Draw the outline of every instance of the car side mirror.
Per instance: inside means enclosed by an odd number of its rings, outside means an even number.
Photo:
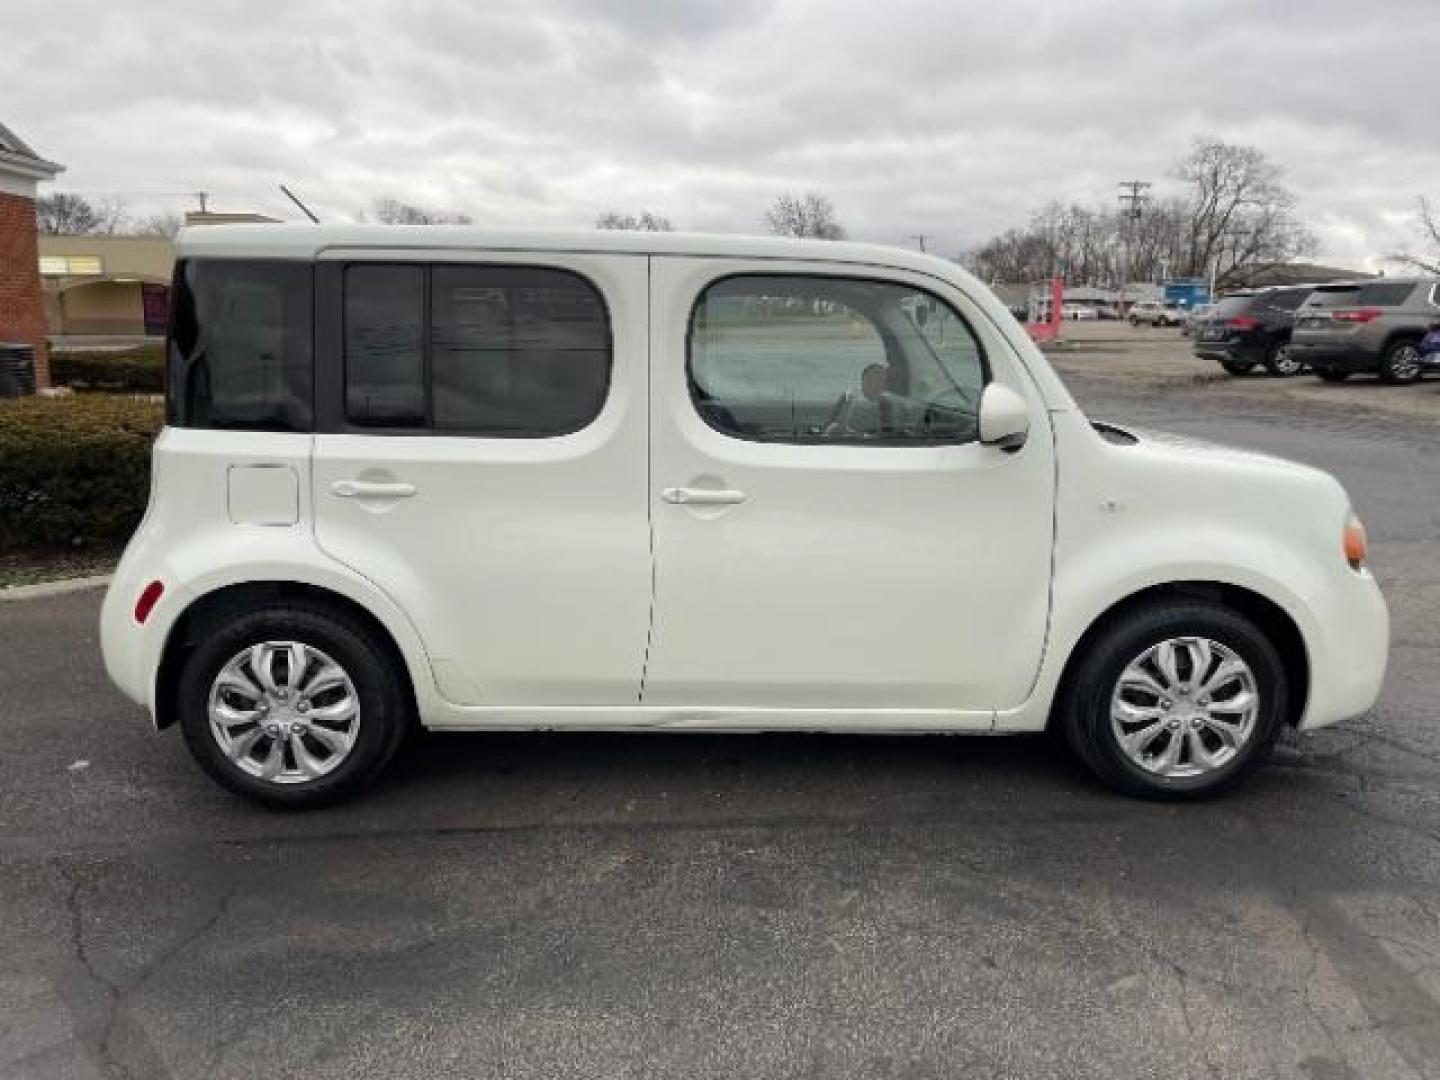
[[[1030,426],[1030,411],[1025,399],[1009,387],[993,382],[986,386],[981,396],[979,412],[979,437],[982,444],[1011,452],[1017,451],[1026,443]]]

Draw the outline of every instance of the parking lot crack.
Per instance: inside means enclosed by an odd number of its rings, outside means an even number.
[[[216,928],[227,915],[239,889],[238,882],[225,890],[208,914],[199,923],[145,963],[132,978],[123,979],[107,976],[96,962],[91,946],[87,942],[85,909],[83,901],[84,883],[79,877],[70,878],[66,896],[66,908],[69,919],[69,952],[88,982],[102,997],[104,1002],[94,1037],[82,1040],[104,1076],[126,1080],[133,1077],[160,1078],[166,1074],[158,1055],[135,1025],[127,1020],[128,1002],[176,957],[184,953]],[[130,1059],[139,1058],[142,1063],[135,1067]],[[122,1033],[124,1046],[134,1052],[122,1053]]]

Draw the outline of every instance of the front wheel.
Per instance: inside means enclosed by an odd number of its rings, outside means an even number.
[[[297,603],[258,610],[212,627],[188,658],[179,676],[178,699],[182,732],[192,755],[212,778],[233,791],[260,802],[285,807],[310,807],[338,801],[364,788],[391,759],[410,723],[410,698],[396,661],[366,626],[338,611]]]
[[[1251,621],[1228,607],[1200,600],[1182,600],[1131,611],[1108,622],[1088,646],[1066,681],[1061,718],[1070,745],[1098,778],[1116,790],[1136,796],[1173,800],[1197,799],[1215,794],[1241,782],[1268,754],[1284,725],[1287,685],[1283,665],[1273,644]]]

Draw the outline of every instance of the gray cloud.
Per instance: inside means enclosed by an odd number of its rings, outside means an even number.
[[[207,189],[219,206],[291,213],[274,184],[292,182],[328,217],[351,218],[382,193],[463,210],[482,223],[587,225],[601,208],[653,208],[692,228],[753,231],[775,191],[815,187],[830,194],[854,234],[891,243],[924,231],[947,253],[971,245],[1051,198],[1112,201],[1118,179],[1151,178],[1163,189],[1169,165],[1196,132],[1259,145],[1284,167],[1329,260],[1365,266],[1407,241],[1415,197],[1440,183],[1430,74],[1440,41],[1433,0],[1378,0],[1361,10],[1348,0],[1097,0],[1090,2],[907,0],[841,4],[819,0],[538,0],[522,4],[364,0],[158,2],[132,5],[60,0],[6,12],[10,73],[1,117],[44,153],[69,165],[65,188],[125,195],[135,207],[182,206],[184,193]]]

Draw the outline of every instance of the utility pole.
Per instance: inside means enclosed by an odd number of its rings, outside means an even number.
[[[1128,282],[1134,235],[1145,206],[1150,198],[1148,192],[1152,186],[1151,182],[1140,180],[1121,181],[1117,186],[1122,190],[1119,199],[1122,206],[1122,214],[1126,223],[1123,227],[1123,253],[1119,286],[1119,298],[1120,314],[1124,316],[1126,286]]]
[[[926,243],[930,238],[929,234],[911,234],[911,238],[917,241],[921,253],[927,252]]]
[[[204,191],[198,191],[195,195],[199,203],[199,212],[203,214],[208,212],[207,201],[208,197],[208,193]]]

